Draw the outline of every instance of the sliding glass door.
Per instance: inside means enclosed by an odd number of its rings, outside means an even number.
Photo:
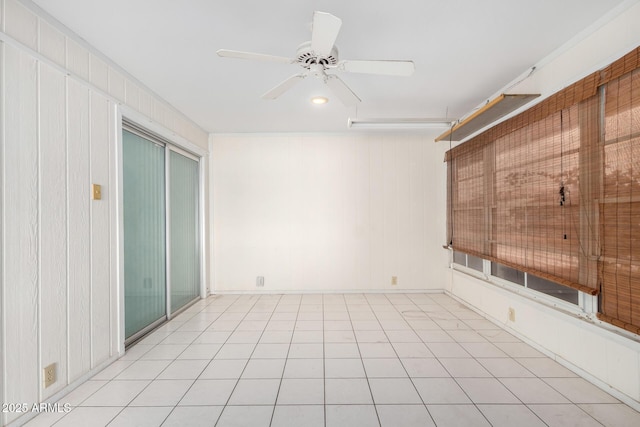
[[[134,341],[200,295],[200,259],[199,176],[199,163],[197,158],[136,129],[123,129],[123,187],[125,343]]]
[[[169,211],[170,255],[170,282],[171,286],[170,301],[170,309],[172,313],[199,296],[200,292],[200,272],[199,205],[199,172],[198,161],[185,153],[180,153],[171,149],[169,153],[169,193],[170,207]]]
[[[165,147],[125,130],[123,134],[123,187],[124,243],[125,333],[126,340],[166,317],[166,254],[165,245],[166,239],[165,204]]]

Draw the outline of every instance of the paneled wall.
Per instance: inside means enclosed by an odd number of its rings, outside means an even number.
[[[112,191],[115,177],[108,169],[114,158],[113,127],[115,111],[112,102],[67,78],[60,72],[10,45],[2,44],[5,79],[4,97],[3,184],[4,195],[3,212],[4,295],[3,316],[6,356],[6,402],[35,402],[52,394],[113,355],[116,349],[110,312],[115,303],[111,290],[115,274],[110,247],[110,211],[114,202]],[[45,390],[41,386],[40,368],[57,362],[57,376],[61,379]],[[103,201],[90,201],[90,182],[103,185]]]
[[[121,342],[119,335],[117,226],[118,222],[116,149],[119,109],[122,104],[146,120],[207,150],[207,134],[125,73],[68,33],[43,14],[14,0],[0,1],[0,21],[4,25],[0,34],[1,93],[0,104],[0,177],[2,188],[0,207],[2,254],[0,258],[1,302],[0,401],[10,403],[38,403],[73,385],[117,356]],[[56,363],[57,381],[47,389],[43,385],[43,367]],[[1,413],[0,426],[18,420],[19,413]],[[91,200],[91,183],[102,185],[102,200]]]
[[[214,291],[322,291],[443,289],[447,253],[441,248],[445,238],[445,167],[442,161],[445,146],[433,144],[433,135],[413,136],[405,134],[351,135],[271,135],[211,135],[211,156],[213,180]],[[256,276],[264,276],[264,288],[256,287]],[[397,276],[398,285],[392,285],[392,276]]]

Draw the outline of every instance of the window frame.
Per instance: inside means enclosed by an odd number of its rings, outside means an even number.
[[[468,264],[468,255],[449,247],[450,253],[450,269],[460,272],[498,287],[502,288],[529,299],[534,300],[547,306],[554,307],[578,316],[588,316],[597,313],[598,303],[598,296],[588,294],[579,290],[575,290],[578,296],[578,300],[575,304],[531,288],[527,287],[527,278],[529,273],[523,271],[524,277],[524,285],[507,280],[491,274],[492,261],[483,259],[483,270],[479,271],[464,265],[454,262],[454,252],[465,255],[466,264]]]

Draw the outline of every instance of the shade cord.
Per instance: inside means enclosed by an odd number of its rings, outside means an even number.
[[[449,248],[453,246],[454,227],[453,198],[453,159],[451,154],[452,146],[452,137],[454,125],[452,123],[449,135],[448,169],[449,175],[449,190],[448,194],[449,202],[449,219],[450,227],[449,244],[448,242]],[[447,111],[448,114],[448,108]]]

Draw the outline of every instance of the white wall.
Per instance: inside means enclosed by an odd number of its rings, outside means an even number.
[[[191,122],[119,69],[40,13],[14,0],[0,0],[1,115],[0,176],[2,187],[0,210],[2,253],[0,258],[1,294],[0,402],[33,404],[43,401],[83,380],[89,374],[117,356],[120,344],[118,319],[117,184],[116,150],[118,110],[123,105],[151,124],[206,150],[208,135]],[[48,388],[43,388],[42,367],[57,363],[57,382]],[[93,182],[102,185],[102,201],[90,200],[90,186]],[[0,413],[0,425],[16,421],[20,413]]]
[[[450,282],[447,287],[448,292],[525,339],[538,346],[545,352],[613,393],[640,410],[640,338],[629,339],[598,324],[541,304],[460,272],[451,271]],[[562,88],[607,65],[640,45],[640,2],[628,2],[634,5],[598,28],[595,32],[578,37],[538,64],[536,72],[512,88],[510,93],[539,93],[543,95],[538,102]],[[516,309],[516,322],[507,322],[507,314],[510,307]]]
[[[210,136],[213,236],[211,258],[213,269],[213,292],[276,291],[323,291],[429,289],[444,289],[451,279],[447,271],[447,255],[441,245],[445,243],[446,169],[441,162],[447,143],[433,144],[434,135],[410,136],[401,134],[291,135],[214,134]],[[637,23],[640,19],[640,3],[629,0],[553,54],[536,64],[536,71],[527,78],[520,77],[506,85],[509,93],[541,93],[540,101],[563,87],[613,61],[639,44]],[[265,288],[255,288],[256,276],[265,276]],[[391,287],[391,276],[398,276],[399,286]]]
[[[326,291],[427,289],[442,289],[445,276],[446,252],[442,248],[445,238],[445,189],[443,156],[445,146],[433,144],[434,135],[379,134],[375,135],[211,135],[211,151],[213,202],[213,236],[214,292],[262,291]],[[256,288],[256,276],[265,276],[265,288]],[[398,286],[391,286],[391,276],[398,276]]]

